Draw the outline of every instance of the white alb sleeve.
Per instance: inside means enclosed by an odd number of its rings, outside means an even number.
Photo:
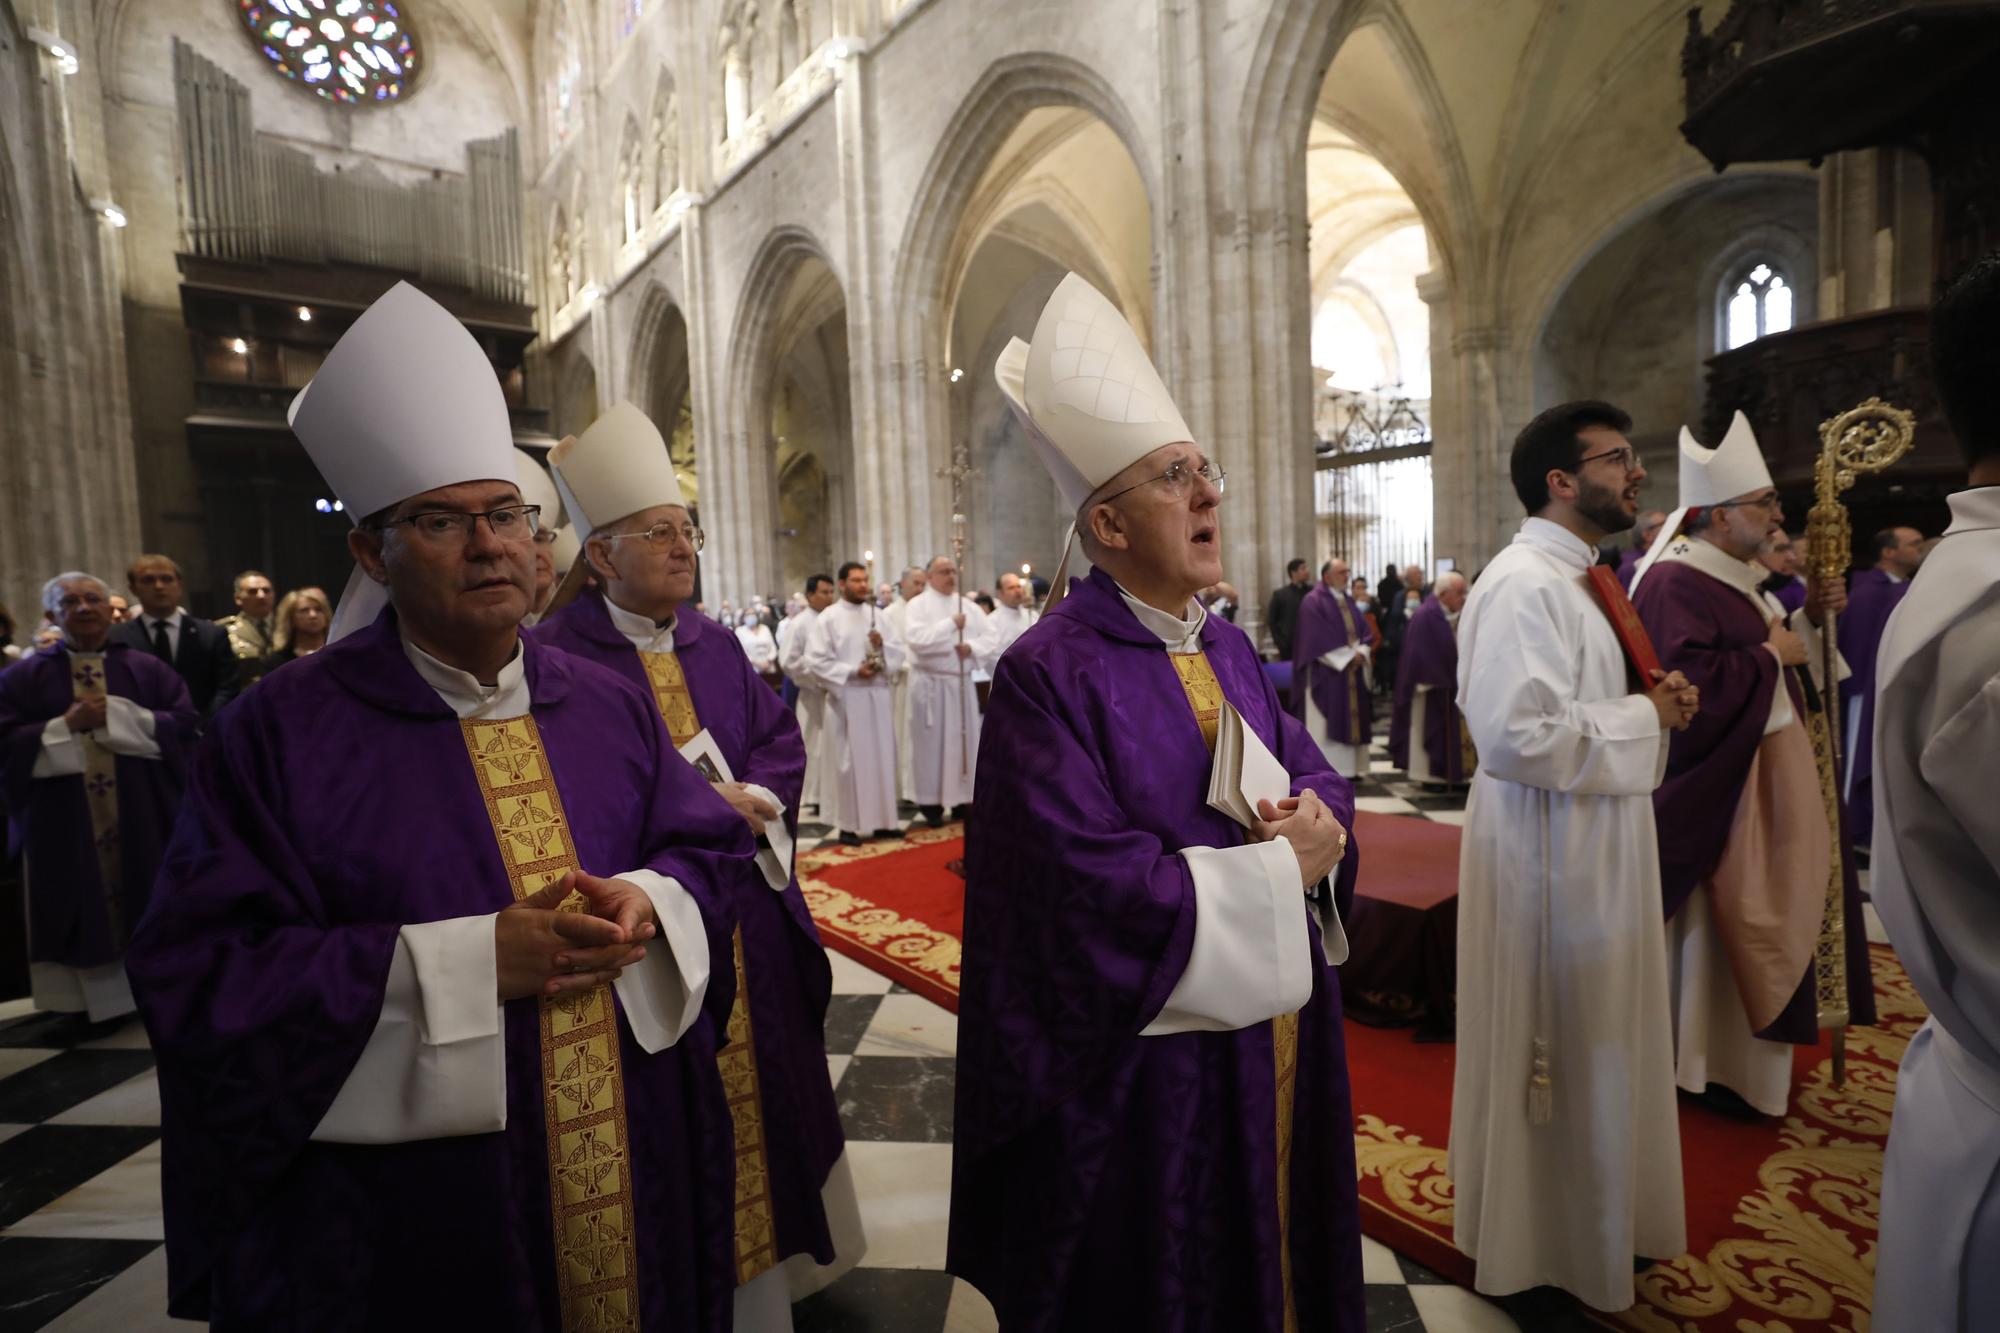
[[[100,743],[114,753],[136,758],[160,759],[161,750],[156,737],[157,717],[153,710],[142,707],[130,699],[118,696],[109,696],[107,700],[107,723]]]
[[[41,746],[31,770],[31,779],[38,779],[81,775],[86,771],[80,738],[71,732],[62,716],[49,719],[43,729]]]
[[[1141,1031],[1142,1036],[1240,1029],[1301,1008],[1311,997],[1313,982],[1306,904],[1295,855],[1286,839],[1226,848],[1191,847],[1181,850],[1192,878],[1197,923],[1188,963],[1157,1017]]]
[[[384,1144],[494,1132],[506,1128],[505,1043],[498,989],[494,914],[407,925],[399,932],[380,1015],[365,1049],[311,1138],[321,1142]]]
[[[676,880],[645,868],[616,876],[639,886],[653,903],[659,931],[642,962],[624,971],[614,984],[637,1044],[651,1055],[667,1049],[679,1041],[700,1013],[712,970],[705,926],[698,903]]]
[[[759,847],[756,853],[756,860],[768,886],[773,890],[781,891],[789,885],[793,841],[783,823],[786,806],[769,788],[754,784],[744,784],[748,792],[772,805],[777,811],[777,817],[767,822],[766,840],[772,845]]]

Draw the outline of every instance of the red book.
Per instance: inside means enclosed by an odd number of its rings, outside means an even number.
[[[1652,673],[1661,667],[1650,638],[1613,567],[1595,563],[1588,571],[1588,578],[1617,636],[1630,664],[1638,674],[1642,692],[1656,684]]]

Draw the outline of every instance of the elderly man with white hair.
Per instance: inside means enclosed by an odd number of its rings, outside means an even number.
[[[1476,765],[1476,752],[1457,704],[1457,624],[1470,589],[1464,575],[1452,570],[1438,577],[1432,594],[1412,613],[1405,628],[1397,668],[1393,711],[1388,746],[1392,763],[1406,772],[1411,780],[1429,788],[1456,787],[1469,783]]]
[[[48,580],[41,599],[63,636],[0,675],[0,741],[10,848],[26,856],[32,990],[38,1009],[85,1013],[96,1023],[131,1013],[135,1006],[122,963],[131,930],[144,911],[182,799],[185,751],[198,733],[199,719],[179,674],[151,654],[111,640],[110,588],[96,576],[72,571]]]

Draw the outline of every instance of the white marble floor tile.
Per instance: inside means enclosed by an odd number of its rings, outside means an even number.
[[[1501,1309],[1467,1290],[1456,1286],[1437,1284],[1415,1284],[1409,1287],[1410,1295],[1423,1319],[1425,1333],[1518,1333],[1519,1325]]]
[[[156,1072],[149,1070],[50,1118],[49,1123],[71,1125],[155,1126],[160,1125],[161,1115]]]
[[[1466,816],[1464,810],[1436,810],[1423,812],[1426,818],[1439,823],[1460,827],[1464,826]]]
[[[29,1125],[17,1124],[0,1124],[0,1142],[3,1142],[33,1127]]]
[[[1386,1246],[1370,1237],[1363,1235],[1362,1240],[1362,1273],[1364,1283],[1402,1285],[1406,1280],[1393,1252]]]
[[[32,996],[29,996],[0,1002],[0,1023],[36,1012]]]
[[[52,1049],[22,1047],[18,1048],[0,1048],[0,1078],[24,1071],[60,1053]]]
[[[9,1228],[8,1235],[105,1239],[163,1240],[160,1170],[160,1146],[157,1140]]]
[[[165,1248],[156,1249],[45,1326],[44,1333],[99,1333],[110,1328],[122,1333],[174,1333],[206,1327],[199,1322],[170,1319],[166,1313],[168,1287]]]
[[[826,953],[832,968],[832,994],[887,994],[892,984],[886,976],[865,967],[844,955],[829,949]]]
[[[1394,796],[1378,797],[1364,796],[1355,798],[1355,806],[1358,811],[1382,814],[1411,814],[1417,812],[1417,808],[1410,802]]]
[[[82,1049],[120,1049],[143,1050],[151,1049],[144,1024],[135,1017],[120,1029],[104,1037],[80,1044]]]
[[[831,1084],[837,1089],[839,1082],[852,1060],[852,1055],[830,1053],[826,1056]]]
[[[1876,909],[1872,902],[1863,902],[1863,909],[1865,928],[1865,937],[1870,944],[1890,944],[1889,937]]]
[[[987,1299],[975,1288],[961,1280],[955,1279],[942,1333],[998,1333],[997,1317]]]
[[[862,1267],[942,1270],[945,1263],[952,1149],[949,1144],[848,1141],[846,1152],[851,1166],[869,1246]]]
[[[912,994],[892,994],[884,997],[854,1053],[863,1056],[932,1056],[955,1057],[957,1045],[957,1017],[928,999]]]

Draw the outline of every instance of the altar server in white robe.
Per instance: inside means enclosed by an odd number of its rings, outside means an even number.
[[[958,591],[956,565],[949,556],[938,556],[926,570],[928,586],[907,604],[902,630],[910,668],[910,745],[916,803],[931,827],[941,826],[948,810],[953,818],[965,817],[973,797],[973,767],[979,744],[981,716],[975,678],[976,671],[989,670],[996,655],[986,612]]]
[[[911,665],[906,655],[902,665],[891,670],[892,707],[895,729],[897,768],[897,796],[901,801],[915,803],[916,798],[910,736],[910,703]],[[904,570],[894,587],[894,597],[881,610],[881,614],[900,641],[903,637],[909,604],[925,587],[926,578],[924,568],[912,566]]]
[[[1529,518],[1476,582],[1460,621],[1459,700],[1482,762],[1471,787],[1462,843],[1458,948],[1459,1032],[1448,1165],[1456,1188],[1455,1243],[1477,1261],[1476,1290],[1499,1296],[1555,1285],[1600,1310],[1632,1305],[1634,1257],[1678,1257],[1686,1240],[1658,860],[1651,797],[1667,758],[1666,728],[1686,725],[1698,701],[1679,673],[1666,674],[1649,693],[1630,692],[1620,642],[1585,581],[1602,539],[1633,526],[1644,471],[1624,436],[1630,418],[1606,403],[1569,403],[1539,415],[1516,439],[1509,471]]]
[[[822,751],[826,761],[821,790],[823,818],[833,826],[842,844],[857,845],[866,836],[898,837],[896,744],[890,680],[906,663],[903,641],[892,622],[869,599],[866,566],[848,561],[836,575],[842,596],[817,618],[808,636],[802,667],[805,675],[827,693]]]
[[[811,630],[818,617],[838,596],[833,578],[826,574],[813,574],[806,580],[805,605],[782,621],[778,630],[780,668],[798,689],[797,713],[807,753],[807,767],[800,811],[809,809],[819,816],[821,803],[822,772],[827,766],[822,750],[827,693],[804,671],[804,658]]]
[[[2000,350],[2000,256],[1976,264],[1944,297],[1933,316],[1933,357],[1940,396],[1970,467],[1970,488],[1949,497],[1953,520],[1889,621],[1877,661],[1874,755],[1876,817],[1871,892],[1883,923],[1930,1016],[1904,1053],[1886,1157],[1874,1305],[1877,1327],[1895,1333],[1969,1333],[2000,1328],[2000,802],[1992,795],[2000,770]]]
[[[992,654],[995,660],[1039,619],[1039,614],[1032,606],[1032,588],[1022,576],[1010,572],[1000,575],[997,585],[997,605],[987,619],[993,631]]]

